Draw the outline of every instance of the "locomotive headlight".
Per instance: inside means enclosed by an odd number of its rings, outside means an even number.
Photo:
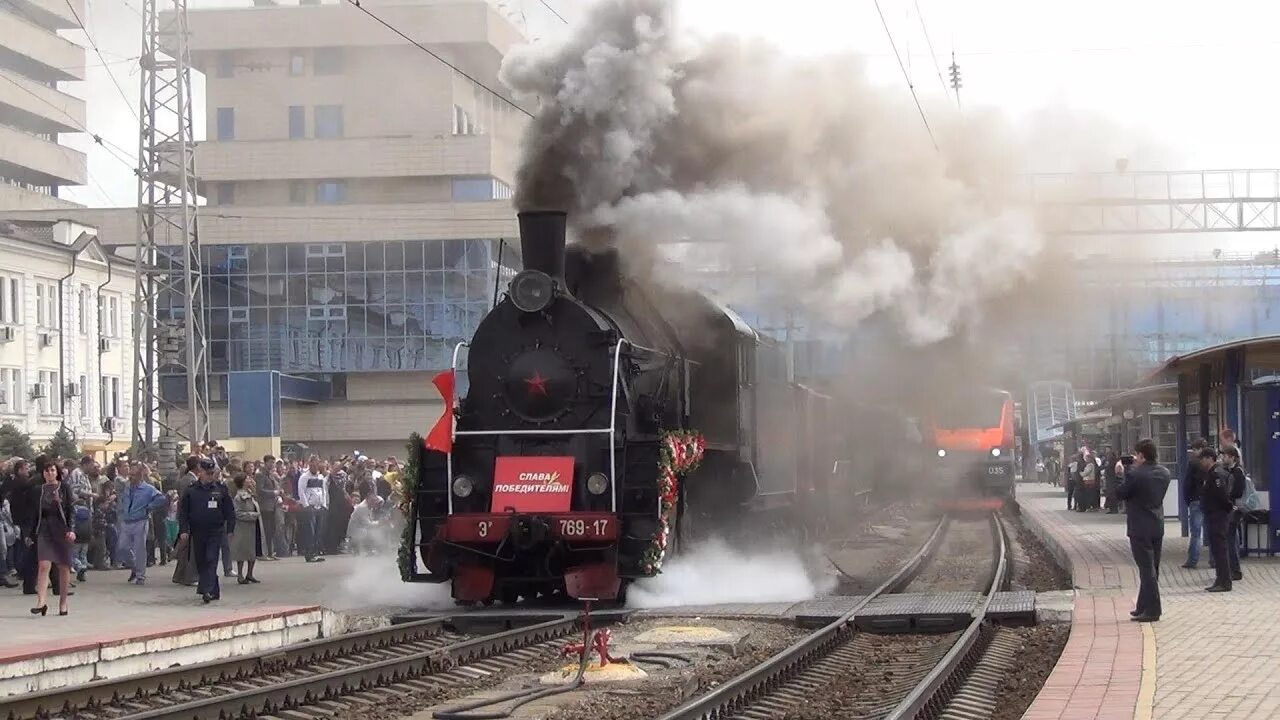
[[[517,274],[510,283],[509,291],[512,302],[519,310],[529,313],[540,312],[548,307],[554,298],[554,282],[550,276],[538,270],[526,269]]]
[[[606,492],[609,486],[608,477],[602,473],[597,472],[590,475],[587,479],[587,488],[590,493],[594,495],[600,495]]]
[[[474,489],[474,482],[468,476],[460,475],[454,479],[452,486],[452,491],[455,496],[461,498],[465,498],[470,496]]]
[[[940,449],[937,450],[937,454],[939,458],[945,458],[947,453],[945,449],[938,448]]]
[[[992,448],[990,452],[993,457],[998,457],[1002,454],[1000,448]]]

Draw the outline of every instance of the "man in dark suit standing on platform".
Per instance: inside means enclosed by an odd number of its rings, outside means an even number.
[[[1132,620],[1139,622],[1159,621],[1162,609],[1158,585],[1158,576],[1164,530],[1163,502],[1170,480],[1169,471],[1157,463],[1157,451],[1152,439],[1143,439],[1136,444],[1134,462],[1126,471],[1124,481],[1116,491],[1117,497],[1126,502],[1127,530],[1132,554],[1137,566],[1140,584],[1135,610],[1131,612]]]

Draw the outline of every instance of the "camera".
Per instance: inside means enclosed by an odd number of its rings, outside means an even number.
[[[1120,461],[1125,468],[1129,467],[1134,463],[1135,459],[1134,455],[1127,454],[1121,456]]]

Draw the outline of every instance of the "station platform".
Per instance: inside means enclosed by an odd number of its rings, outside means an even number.
[[[1024,524],[1039,536],[1071,574],[1076,590],[1071,633],[1062,655],[1041,692],[1025,714],[1025,720],[1136,719],[1176,720],[1180,718],[1280,718],[1280,687],[1269,670],[1280,665],[1280,558],[1242,558],[1244,580],[1234,583],[1233,593],[1205,593],[1214,576],[1204,552],[1198,570],[1179,568],[1186,558],[1187,544],[1176,521],[1167,521],[1160,574],[1163,614],[1159,623],[1137,623],[1130,620],[1138,584],[1127,541],[1124,515],[1067,512],[1064,490],[1044,484],[1020,484],[1017,489]]]
[[[205,606],[192,588],[171,583],[172,565],[148,568],[146,586],[127,584],[128,570],[90,571],[85,582],[75,584],[67,616],[57,616],[57,596],[50,596],[48,616],[31,615],[36,596],[22,594],[20,588],[0,589],[0,696],[145,671],[179,662],[188,664],[334,634],[356,627],[383,607],[409,603],[397,589],[400,585],[393,556],[355,558],[336,555],[323,563],[308,564],[301,558],[286,558],[276,562],[258,562],[255,573],[262,583],[239,585],[234,578],[220,578],[221,599]]]

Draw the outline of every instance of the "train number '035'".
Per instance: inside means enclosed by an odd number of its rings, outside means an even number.
[[[603,536],[607,534],[610,520],[601,518],[591,521],[579,519],[560,519],[560,531],[561,535],[568,537]]]

